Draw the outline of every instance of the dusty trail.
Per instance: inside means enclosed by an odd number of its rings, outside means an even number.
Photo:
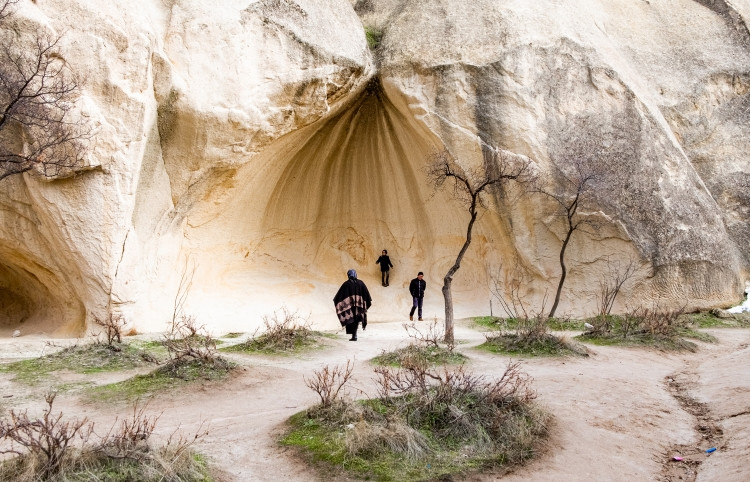
[[[590,358],[527,359],[522,366],[533,378],[539,401],[556,417],[546,454],[512,473],[501,475],[505,481],[590,480],[626,481],[639,480],[676,480],[694,466],[668,461],[672,451],[686,446],[704,450],[703,443],[716,443],[719,449],[696,464],[697,480],[750,480],[750,470],[741,464],[750,454],[750,374],[750,329],[711,330],[720,343],[700,345],[699,352],[674,354],[633,348],[591,347]],[[198,448],[223,470],[219,480],[232,481],[320,480],[312,470],[275,442],[287,417],[317,402],[317,395],[305,386],[303,378],[326,364],[335,365],[356,359],[353,388],[372,394],[373,366],[367,361],[382,351],[408,342],[401,322],[371,323],[358,342],[349,342],[342,333],[326,349],[298,357],[231,356],[243,367],[231,379],[158,396],[149,402],[149,411],[162,414],[157,431],[166,436],[179,426],[187,435],[196,432],[202,424],[208,424],[209,434],[200,441]],[[493,376],[501,373],[509,359],[472,349],[485,339],[465,321],[456,326],[457,349],[468,355],[472,371]],[[128,406],[85,403],[75,392],[65,392],[59,396],[57,409],[88,416],[107,428],[116,414],[128,413]],[[3,373],[0,377],[2,396],[13,394],[13,398],[0,398],[5,408],[37,404]],[[679,395],[704,408],[716,439],[703,440],[699,428],[708,423],[687,410]],[[14,351],[13,340],[1,340],[0,358],[10,358]],[[500,473],[467,476],[470,481],[498,480]],[[32,351],[33,340],[23,340],[23,356]]]

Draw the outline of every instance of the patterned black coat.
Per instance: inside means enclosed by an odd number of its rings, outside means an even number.
[[[352,328],[356,328],[357,324],[361,321],[363,329],[367,324],[367,311],[372,304],[372,300],[369,292],[364,282],[355,278],[350,278],[343,283],[333,299],[335,306],[337,315],[342,326],[347,326],[347,334],[351,325],[353,324]]]

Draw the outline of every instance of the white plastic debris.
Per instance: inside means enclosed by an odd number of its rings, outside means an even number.
[[[740,305],[730,308],[726,311],[733,314],[736,314],[744,312],[750,312],[750,284],[748,284],[745,291],[746,295],[745,301]]]
[[[19,337],[21,336],[21,332],[20,330],[16,330],[12,333],[12,337]]]

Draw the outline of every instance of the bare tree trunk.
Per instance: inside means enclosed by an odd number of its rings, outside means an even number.
[[[477,216],[476,205],[476,195],[474,195],[470,209],[471,218],[467,228],[466,240],[460,251],[454,264],[449,270],[444,279],[444,284],[442,290],[445,303],[445,342],[451,344],[454,342],[454,322],[452,296],[451,289],[452,277],[458,271],[461,262],[472,240],[472,230]]]
[[[567,271],[564,259],[565,252],[570,239],[575,229],[573,226],[569,226],[569,228],[565,239],[562,245],[559,258],[560,259],[561,275],[557,289],[553,305],[547,318],[553,318],[559,303],[563,286],[566,278]]]
[[[442,288],[442,292],[444,297],[445,307],[445,323],[444,338],[445,342],[450,344],[454,342],[454,330],[453,307],[451,287],[452,279],[446,276],[444,279],[444,284]]]

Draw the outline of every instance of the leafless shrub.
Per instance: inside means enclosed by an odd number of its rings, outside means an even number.
[[[322,407],[329,407],[336,401],[341,393],[341,391],[352,376],[354,365],[351,360],[347,360],[346,366],[337,366],[331,367],[327,365],[320,370],[316,370],[310,379],[304,378],[305,384],[319,395]]]
[[[497,299],[508,318],[528,318],[532,310],[527,306],[527,302],[523,299],[523,295],[531,282],[531,277],[528,271],[522,265],[517,254],[513,259],[512,267],[504,278],[502,272],[502,265],[498,267],[495,275],[491,276],[492,285],[490,289],[491,293],[495,299]]]
[[[173,361],[184,361],[195,360],[213,363],[219,358],[217,354],[216,343],[211,334],[206,331],[203,325],[198,326],[193,317],[181,315],[178,321],[173,325],[174,329],[167,332],[164,336],[163,343]]]
[[[610,315],[616,299],[626,284],[631,281],[637,278],[644,266],[635,259],[631,257],[627,262],[607,260],[607,271],[600,276],[599,281],[598,311],[600,315]]]
[[[34,419],[29,417],[27,411],[19,412],[11,410],[9,416],[0,420],[0,438],[5,446],[0,450],[1,454],[13,454],[19,456],[29,456],[40,463],[38,471],[42,479],[46,480],[59,472],[63,467],[63,462],[74,439],[80,439],[81,444],[85,444],[93,432],[93,423],[86,418],[66,420],[61,412],[53,416],[52,411],[56,393],[50,392],[44,397],[47,405],[41,418]]]
[[[184,320],[184,306],[187,300],[188,295],[191,288],[197,266],[188,259],[183,269],[177,291],[175,294],[173,305],[173,311],[170,330],[175,332],[178,322]]]
[[[548,322],[548,318],[540,313],[539,313],[532,317],[526,317],[517,319],[517,325],[516,332],[520,339],[530,343],[541,341],[550,336]]]
[[[432,369],[424,366],[411,366],[395,369],[384,367],[376,367],[375,372],[379,377],[377,381],[378,396],[383,400],[389,400],[406,395],[416,395],[427,406],[443,402],[451,402],[470,394],[474,397],[478,404],[484,401],[503,404],[509,401],[528,403],[537,396],[530,386],[531,378],[520,371],[520,362],[510,362],[501,377],[488,382],[484,377],[470,374],[463,365],[453,368]]]
[[[296,312],[291,312],[285,307],[281,309],[281,313],[274,312],[272,316],[263,316],[264,328],[262,334],[258,336],[256,332],[248,343],[255,345],[255,349],[261,349],[273,351],[284,351],[293,349],[310,341],[314,334],[310,327],[310,320],[307,318],[303,318]]]
[[[106,337],[106,342],[108,346],[116,351],[120,351],[120,348],[114,343],[122,343],[122,333],[126,324],[125,318],[120,314],[116,314],[110,313],[106,318],[102,319],[94,317],[94,323],[104,329],[104,334]]]
[[[640,306],[628,311],[624,318],[627,320],[632,320],[632,325],[631,332],[638,331],[654,336],[658,336],[671,337],[677,335],[677,330],[684,325],[679,316],[684,313],[684,309],[666,310],[662,309],[657,306],[653,308],[647,308]]]
[[[407,333],[408,337],[416,342],[419,346],[432,347],[438,349],[442,348],[443,343],[449,352],[453,352],[455,346],[455,342],[450,342],[445,339],[443,327],[440,326],[436,317],[422,329],[415,323],[406,323],[402,325]]]
[[[135,403],[130,417],[120,420],[115,421],[107,434],[102,437],[97,450],[103,453],[108,457],[113,458],[137,458],[136,453],[142,452],[148,448],[148,441],[154,431],[160,416],[150,416],[145,413],[147,406],[146,404],[140,406]]]
[[[55,396],[52,392],[46,396],[47,407],[41,418],[35,419],[29,417],[26,411],[20,412],[11,411],[9,416],[0,420],[0,453],[15,456],[4,460],[0,465],[0,479],[22,482],[36,482],[46,480],[100,480],[103,474],[118,480],[185,480],[184,475],[194,473],[196,465],[191,448],[197,440],[207,434],[202,425],[190,438],[177,429],[171,434],[165,445],[154,447],[149,442],[160,417],[145,414],[145,406],[135,405],[131,416],[115,422],[107,433],[99,438],[94,432],[94,424],[86,419],[66,419],[62,413],[53,416],[52,409]]]

